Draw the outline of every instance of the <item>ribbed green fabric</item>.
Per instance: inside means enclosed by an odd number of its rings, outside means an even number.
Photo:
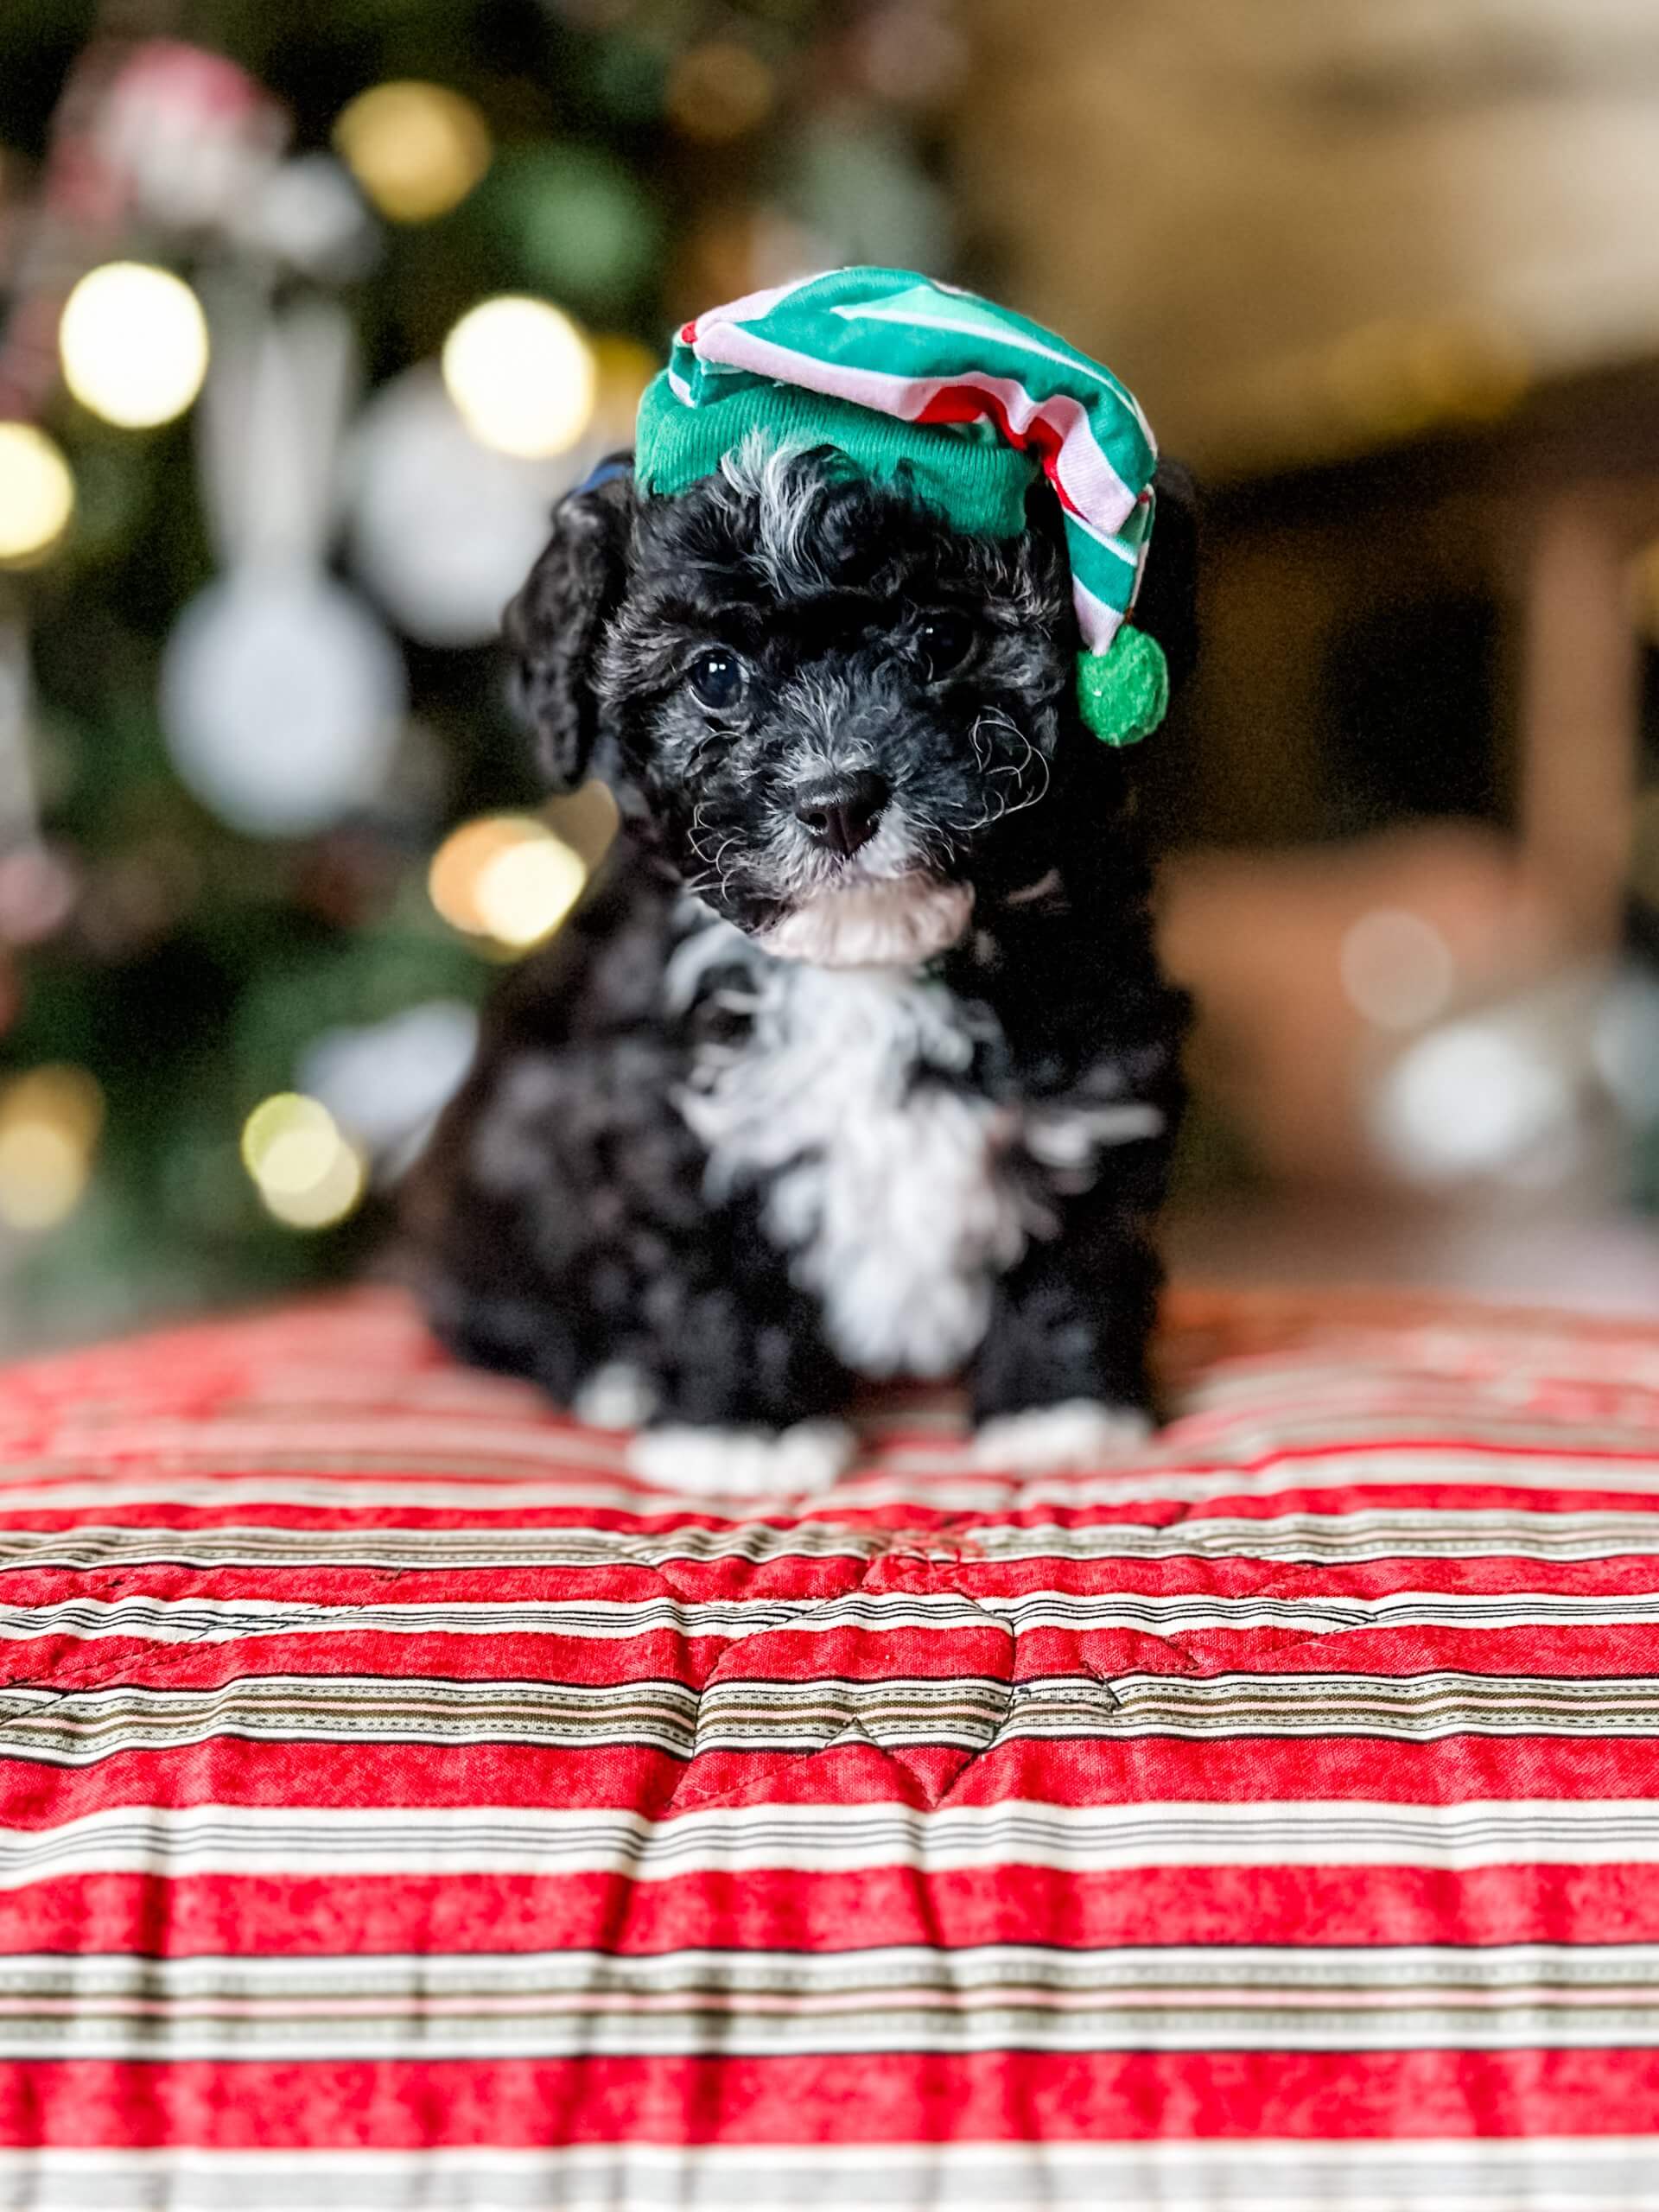
[[[1039,474],[1036,460],[1006,443],[987,425],[918,424],[831,397],[779,385],[745,384],[724,397],[690,407],[673,393],[664,373],[653,380],[642,398],[638,418],[635,462],[637,480],[646,493],[676,494],[716,472],[724,458],[738,450],[752,431],[762,431],[771,444],[834,448],[870,479],[884,483],[903,480],[911,494],[939,511],[957,531],[1000,537],[1017,537],[1026,527],[1026,495]]]

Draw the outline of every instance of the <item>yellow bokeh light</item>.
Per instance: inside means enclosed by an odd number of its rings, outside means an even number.
[[[545,457],[565,452],[581,439],[593,417],[597,393],[594,353],[581,329],[555,305],[527,296],[501,296],[481,302],[458,321],[442,347],[442,376],[452,399],[476,438],[491,448],[523,458]]]
[[[477,905],[475,893],[479,876],[489,861],[503,850],[535,832],[536,825],[524,817],[492,817],[468,823],[451,833],[435,854],[429,871],[428,891],[436,912],[455,929],[476,936],[488,933]]]
[[[74,485],[67,463],[55,442],[32,424],[14,421],[0,421],[0,565],[25,565],[42,558],[62,536],[74,511]]]
[[[493,148],[487,124],[474,103],[447,87],[420,80],[398,80],[375,86],[353,99],[335,122],[334,145],[378,212],[397,222],[412,224],[436,219],[455,207],[478,184],[491,163]]]
[[[327,1228],[345,1219],[360,1202],[367,1181],[361,1155],[345,1138],[340,1137],[316,1179],[302,1189],[289,1190],[261,1185],[261,1195],[268,1211],[287,1226],[305,1230]]]
[[[287,1226],[319,1230],[343,1219],[359,1202],[367,1182],[363,1159],[321,1101],[296,1093],[280,1093],[266,1099],[251,1113],[242,1132],[241,1156],[268,1211]]]
[[[591,341],[596,372],[594,427],[601,437],[620,445],[632,445],[639,404],[645,391],[663,365],[659,355],[637,340],[623,334],[606,334],[594,336]]]
[[[92,1154],[103,1120],[103,1096],[98,1084],[84,1069],[51,1065],[15,1079],[0,1094],[0,1220],[16,1231],[37,1233],[55,1227],[74,1210],[90,1181]]]
[[[478,909],[491,935],[506,945],[526,948],[550,935],[567,916],[581,895],[587,872],[578,855],[551,836],[516,844],[497,853],[480,873],[474,892]]]
[[[60,321],[59,342],[64,377],[72,392],[88,409],[111,423],[129,429],[150,429],[171,420],[190,407],[201,388],[209,360],[209,335],[200,305],[187,283],[165,270],[137,263],[111,263],[89,271],[72,290]]]
[[[673,67],[664,100],[671,119],[683,134],[702,141],[718,143],[739,138],[757,127],[772,105],[776,88],[773,70],[753,48],[734,41],[716,40],[689,48]]]
[[[437,912],[454,928],[522,950],[546,938],[559,926],[581,895],[589,872],[582,856],[538,820],[527,817],[492,817],[468,823],[450,835],[434,858],[429,875],[429,891]]]
[[[0,1216],[13,1230],[39,1231],[56,1225],[72,1211],[83,1192],[88,1176],[88,1157],[67,1132],[45,1122],[22,1121],[0,1129]]]

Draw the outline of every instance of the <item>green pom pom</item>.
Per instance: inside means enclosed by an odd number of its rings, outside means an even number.
[[[1079,658],[1077,690],[1082,718],[1095,734],[1109,746],[1122,747],[1139,741],[1159,726],[1166,713],[1169,698],[1168,670],[1161,647],[1148,634],[1125,623],[1104,654],[1085,654]]]

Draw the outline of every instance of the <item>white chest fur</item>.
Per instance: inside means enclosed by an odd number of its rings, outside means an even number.
[[[708,1149],[710,1196],[761,1185],[766,1232],[790,1257],[793,1278],[821,1301],[828,1338],[842,1360],[865,1376],[944,1374],[963,1363],[986,1329],[994,1275],[1014,1262],[1043,1217],[1012,1169],[1018,1117],[960,1086],[976,1045],[958,1001],[941,985],[893,968],[830,970],[770,957],[719,924],[686,942],[670,969],[670,990],[684,1004],[714,960],[741,957],[747,975],[740,1001],[750,1025],[741,1043],[703,1049],[679,1107]]]

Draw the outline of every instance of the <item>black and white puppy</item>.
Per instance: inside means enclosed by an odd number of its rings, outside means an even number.
[[[842,1419],[863,1379],[966,1374],[986,1461],[1024,1467],[1079,1463],[1146,1426],[1147,1344],[1160,1274],[1150,1238],[1178,1111],[1185,1004],[1156,965],[1124,763],[1081,722],[1073,697],[1078,642],[1058,510],[1039,485],[1018,539],[963,536],[895,489],[855,476],[836,455],[749,444],[717,474],[675,498],[641,498],[626,468],[569,498],[506,626],[547,775],[557,791],[598,774],[617,796],[624,827],[586,901],[548,950],[520,965],[494,1004],[477,1062],[416,1179],[414,1212],[436,1327],[463,1356],[527,1376],[594,1421],[643,1427],[637,1463],[680,1483],[810,1482],[835,1471],[851,1445]],[[1194,530],[1189,484],[1167,464],[1157,474],[1157,524],[1135,620],[1162,644],[1177,680],[1193,657]]]

